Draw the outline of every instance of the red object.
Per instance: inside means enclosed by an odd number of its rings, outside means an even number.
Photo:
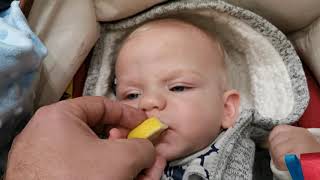
[[[308,106],[305,112],[300,119],[298,123],[299,128],[300,127],[309,128],[320,128],[320,89],[319,85],[312,74],[311,73],[309,69],[305,67],[305,72],[307,80],[310,97],[310,101]]]
[[[320,178],[320,152],[318,153],[311,153],[301,154],[300,159],[302,169],[304,178],[304,180],[319,180]]]

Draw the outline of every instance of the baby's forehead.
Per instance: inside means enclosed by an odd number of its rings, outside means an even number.
[[[177,19],[169,18],[165,19],[162,19],[154,20],[147,22],[133,30],[125,39],[124,43],[128,41],[137,37],[142,37],[147,35],[148,34],[154,34],[154,36],[156,36],[163,33],[170,35],[178,34],[177,38],[178,37],[185,38],[201,38],[208,39],[212,41],[212,43],[218,43],[218,42],[215,36],[196,26],[195,25],[185,21]]]
[[[204,53],[203,56],[198,55],[199,59],[192,63],[208,63],[208,59],[216,64],[216,68],[220,67],[221,62],[224,58],[224,52],[219,41],[205,31],[194,25],[188,22],[176,19],[161,19],[159,20],[154,20],[146,23],[137,28],[131,33],[128,36],[120,49],[119,55],[116,63],[118,66],[127,66],[134,61],[131,57],[133,52],[139,52],[138,54],[144,54],[140,57],[148,57],[160,54],[160,56],[174,56],[177,51],[177,47],[179,47],[180,52],[184,52],[185,56],[179,59],[190,59],[185,57],[191,54],[193,56],[198,53]],[[144,63],[149,60],[153,60],[155,58],[139,58],[137,64]],[[207,54],[208,58],[200,58],[205,56],[204,54]],[[120,59],[122,63],[118,63]],[[180,62],[185,64],[188,62]],[[129,58],[131,63],[128,63]],[[177,60],[174,57],[173,60]]]
[[[139,43],[148,42],[151,40],[156,40],[163,41],[169,37],[169,39],[174,39],[178,41],[184,41],[186,42],[191,40],[193,44],[199,43],[203,44],[205,43],[208,45],[213,47],[219,51],[223,57],[224,51],[223,46],[215,34],[210,32],[195,25],[189,22],[178,19],[170,18],[160,19],[154,20],[147,22],[140,26],[135,29],[128,34],[121,44],[119,49],[124,46],[129,42],[133,40],[143,40],[141,41],[134,41],[134,43]]]
[[[176,31],[184,31],[182,32],[194,31],[198,32],[202,34],[204,33],[201,29],[189,23],[185,22],[181,20],[175,19],[158,19],[160,20],[155,20],[148,22],[144,23],[144,24],[137,28],[132,32],[130,34],[128,38],[133,37],[136,35],[138,35],[141,33],[151,31],[149,32],[153,32],[157,30],[163,31],[167,30]]]

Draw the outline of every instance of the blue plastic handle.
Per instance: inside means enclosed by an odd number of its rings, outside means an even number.
[[[286,154],[285,157],[285,162],[288,169],[292,178],[292,180],[304,180],[303,174],[300,162],[296,155],[294,154]]]

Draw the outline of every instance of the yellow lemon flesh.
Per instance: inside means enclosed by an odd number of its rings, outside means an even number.
[[[128,135],[127,139],[134,138],[138,138],[153,139],[166,129],[168,128],[168,126],[159,121],[157,118],[153,117],[151,117],[132,130]]]

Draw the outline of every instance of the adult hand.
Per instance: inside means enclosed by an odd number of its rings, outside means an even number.
[[[279,125],[274,128],[271,132],[269,136],[269,143],[270,153],[273,161],[276,167],[280,170],[287,170],[284,160],[284,156],[288,153],[300,155],[300,154],[305,153],[320,152],[320,143],[316,139],[307,129],[303,128],[286,125]]]
[[[156,158],[155,162],[151,168],[149,169],[144,170],[142,173],[140,173],[136,179],[139,180],[157,180],[161,179],[162,176],[164,172],[164,170],[166,166],[166,161],[164,157],[157,155]]]
[[[6,174],[6,180],[32,180],[36,179],[47,180],[55,179],[78,180],[84,179],[101,180],[109,179],[116,180],[125,180],[135,178],[141,170],[149,168],[154,164],[155,158],[155,150],[151,142],[141,139],[100,139],[93,130],[102,125],[108,125],[107,129],[114,127],[121,129],[122,133],[137,126],[140,122],[146,118],[143,112],[118,103],[114,102],[102,97],[84,97],[60,102],[39,109],[21,133],[15,139],[9,155],[8,164]]]

